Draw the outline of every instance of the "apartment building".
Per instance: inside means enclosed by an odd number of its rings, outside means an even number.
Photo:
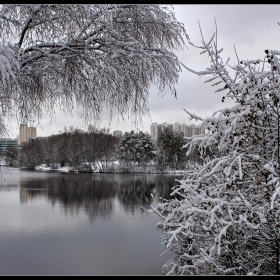
[[[183,133],[184,136],[189,137],[203,133],[204,133],[204,129],[203,131],[200,127],[193,124],[189,124],[189,125],[182,123],[184,124],[181,124],[177,122],[173,124],[164,122],[166,123],[158,124],[153,122],[150,127],[150,132],[152,140],[156,143],[160,132],[164,130],[164,128],[168,128],[174,131],[176,131],[182,133]]]
[[[19,134],[18,141],[18,145],[20,145],[25,142],[28,142],[30,138],[36,138],[37,134],[36,129],[36,127],[28,127],[26,123],[21,123],[23,124],[20,124]]]
[[[7,151],[8,147],[11,147],[18,148],[18,143],[17,139],[7,138],[0,138],[0,152]]]
[[[118,130],[114,131],[113,131],[112,135],[119,138],[122,138],[122,131]]]

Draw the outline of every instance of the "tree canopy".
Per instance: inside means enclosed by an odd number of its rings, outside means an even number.
[[[118,148],[118,156],[117,156],[119,160],[123,160],[127,163],[131,164],[133,161],[134,165],[136,163],[139,165],[144,165],[150,162],[156,158],[156,149],[150,135],[141,131],[136,132],[133,131],[129,132],[125,132],[125,133],[119,143]]]
[[[52,118],[55,114],[54,108],[58,105],[61,111],[71,112],[76,105],[81,118],[99,123],[104,107],[108,108],[112,115],[122,116],[127,113],[136,120],[140,116],[148,114],[148,101],[150,85],[154,84],[158,86],[159,91],[162,95],[167,92],[176,95],[175,87],[181,67],[177,57],[172,51],[185,47],[185,40],[188,36],[182,23],[178,22],[171,7],[164,5],[145,4],[141,5],[127,4],[78,4],[65,5],[61,4],[11,5],[5,4],[0,6],[0,87],[1,91],[0,102],[0,117],[6,115],[15,116],[21,121],[40,120],[43,108]]]
[[[164,130],[159,133],[158,140],[158,163],[163,169],[167,167],[173,170],[185,169],[186,165],[186,150],[181,148],[187,143],[183,134],[177,131],[172,130],[165,126]]]

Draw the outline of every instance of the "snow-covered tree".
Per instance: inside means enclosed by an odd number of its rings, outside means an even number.
[[[111,117],[115,114],[122,116],[127,113],[136,120],[140,116],[148,113],[148,105],[149,89],[152,84],[157,85],[160,93],[170,92],[176,96],[175,86],[181,67],[177,57],[172,51],[182,48],[185,44],[184,38],[189,38],[185,31],[183,24],[177,21],[172,7],[164,5],[144,4],[140,5],[132,4],[56,4],[37,4],[15,5],[2,4],[0,9],[0,115],[16,116],[21,121],[40,120],[44,111],[52,118],[55,114],[55,109],[58,105],[61,111],[71,112],[76,105],[79,114],[87,121],[99,122],[102,115],[102,111],[105,106],[111,111]]]
[[[121,140],[118,145],[117,154],[117,158],[129,164],[133,163],[137,163],[139,165],[144,165],[155,159],[156,155],[156,148],[152,140],[150,135],[141,131],[137,132],[132,131],[130,132],[125,132]]]
[[[185,149],[181,149],[186,142],[184,135],[177,131],[173,131],[167,127],[159,133],[158,140],[158,153],[157,160],[159,167],[164,169],[169,168],[174,170],[177,169],[184,169],[186,166],[186,153]]]
[[[205,134],[193,136],[191,142],[186,145],[189,152],[196,146],[203,156],[206,150],[213,147],[218,150],[214,157],[204,156],[203,166],[184,176],[172,190],[172,199],[163,201],[156,206],[150,207],[162,218],[158,225],[162,230],[164,243],[169,251],[173,252],[173,259],[167,262],[163,267],[163,272],[168,275],[212,275],[280,275],[280,184],[279,180],[280,170],[280,149],[279,144],[280,126],[280,51],[274,50],[265,50],[264,58],[253,60],[240,60],[236,52],[237,64],[233,66],[229,65],[229,60],[223,61],[221,55],[222,49],[218,48],[216,32],[208,42],[204,41],[202,32],[202,46],[190,44],[208,55],[211,64],[205,71],[195,71],[184,66],[190,71],[200,76],[211,76],[204,82],[212,82],[214,86],[220,85],[216,92],[226,91],[222,101],[228,98],[236,103],[216,112],[210,117],[203,119],[190,113],[190,117],[201,121],[201,126],[206,130]]]

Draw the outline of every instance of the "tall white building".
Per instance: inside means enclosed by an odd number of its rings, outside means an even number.
[[[153,123],[152,123],[150,127],[151,137],[155,144],[157,144],[158,137],[160,132],[164,130],[165,126],[166,127],[174,131],[176,131],[180,133],[183,133],[184,136],[189,137],[203,133],[204,133],[204,130],[203,130],[199,127],[193,124],[188,125],[186,124],[181,124],[177,122],[173,124],[167,123],[166,122],[161,124]]]
[[[184,136],[189,137],[194,136],[192,135],[200,134],[200,131],[196,129],[200,129],[201,128],[197,127],[193,124],[188,125],[184,124],[182,124],[182,128],[181,129],[183,130],[181,130],[184,134]]]
[[[155,143],[156,145],[157,141],[160,131],[163,131],[163,126],[162,124],[152,123],[150,127],[150,131],[151,137],[154,143]]]
[[[37,134],[36,129],[36,127],[28,127],[26,123],[21,123],[23,124],[20,124],[19,134],[18,141],[18,145],[20,145],[25,142],[29,142],[27,141],[31,138],[36,138]]]

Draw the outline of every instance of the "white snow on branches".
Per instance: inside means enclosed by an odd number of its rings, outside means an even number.
[[[222,48],[218,48],[217,39],[215,35],[206,43],[201,32],[203,46],[190,45],[201,49],[201,54],[207,54],[211,65],[204,71],[195,71],[181,64],[191,72],[199,76],[210,76],[206,81],[223,87],[219,89],[226,92],[224,98],[229,98],[235,100],[235,105],[221,109],[203,120],[199,117],[185,110],[191,118],[202,121],[200,125],[205,131],[205,135],[198,135],[188,138],[189,142],[184,147],[188,148],[187,155],[191,153],[192,149],[197,148],[204,160],[202,165],[198,165],[186,173],[183,179],[178,181],[177,185],[172,188],[172,198],[157,205],[157,210],[162,220],[157,225],[165,233],[162,237],[166,246],[173,254],[173,259],[168,261],[164,266],[167,275],[269,275],[280,274],[280,244],[279,240],[280,224],[280,114],[280,84],[279,51],[271,51],[267,50],[265,59],[238,61],[237,65],[233,66],[228,65],[229,58],[225,64],[221,57]],[[234,76],[229,75],[231,69],[235,70]]]
[[[72,112],[74,102],[77,108],[77,113],[84,119],[85,123],[92,121],[98,124],[101,120],[103,108],[109,108],[111,118],[115,115],[122,116],[128,113],[136,123],[144,115],[149,114],[148,105],[149,89],[151,84],[155,84],[161,94],[169,93],[176,95],[175,87],[181,70],[180,64],[174,51],[182,48],[186,45],[185,40],[188,36],[182,23],[178,22],[171,7],[165,5],[147,4],[140,5],[136,4],[61,4],[15,5],[3,4],[0,8],[0,28],[1,32],[0,63],[0,82],[5,88],[5,98],[1,97],[3,104],[24,120],[39,120],[44,110],[52,119],[55,115],[53,107],[60,106],[64,112]],[[11,79],[16,83],[11,85]]]
[[[16,74],[20,67],[15,53],[10,47],[0,44],[0,66],[1,78],[2,86],[5,87],[7,83],[12,82],[10,81],[16,79]]]

